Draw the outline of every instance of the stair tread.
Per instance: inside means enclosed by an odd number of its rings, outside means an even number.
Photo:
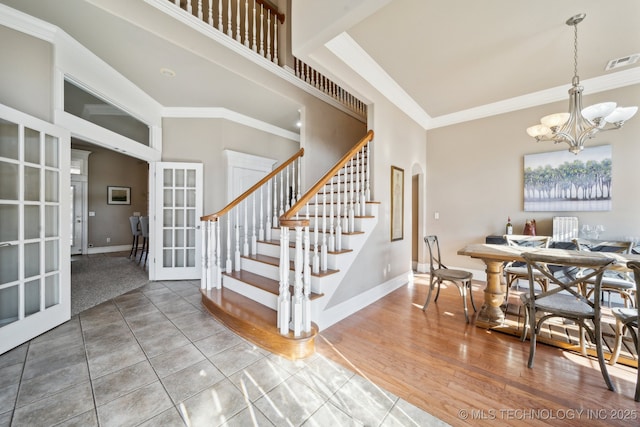
[[[260,240],[257,242],[261,243],[268,244],[276,246],[280,246],[280,241],[276,239],[272,239],[270,240]],[[329,254],[339,254],[352,252],[354,250],[344,248],[344,249],[332,251],[328,251]],[[290,242],[290,247],[294,247],[294,243]]]
[[[255,261],[264,263],[275,266],[279,266],[280,261],[279,258],[269,256],[260,254],[256,254],[254,255],[242,256],[242,258],[250,259]],[[322,277],[337,273],[340,271],[338,270],[327,269],[326,271],[321,271],[318,273],[312,273],[312,276]],[[294,262],[292,259],[290,262],[290,269],[294,271]]]
[[[279,333],[277,326],[277,312],[261,304],[228,289],[214,289],[208,290],[201,290],[203,304],[212,315],[237,333],[260,347],[293,360],[307,357],[315,353],[315,337],[318,332],[317,326],[312,323],[311,332],[303,333],[299,337],[295,337],[291,331],[284,336]]]
[[[244,270],[234,271],[229,274],[225,272],[222,274],[228,276],[275,295],[279,295],[279,282],[275,280]],[[323,296],[323,294],[317,294],[312,292],[309,297],[312,300]],[[291,287],[293,291],[293,286],[291,286]]]

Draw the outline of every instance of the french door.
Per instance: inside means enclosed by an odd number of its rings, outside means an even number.
[[[0,354],[70,319],[70,213],[69,174],[70,136],[68,131],[0,104],[0,328]]]
[[[154,268],[153,280],[177,280],[200,279],[202,250],[201,245],[200,218],[203,214],[202,163],[193,163],[157,162],[152,164],[152,171],[155,181],[155,217],[152,226],[154,230],[153,237],[155,241],[150,243],[154,246],[153,263],[150,268]]]

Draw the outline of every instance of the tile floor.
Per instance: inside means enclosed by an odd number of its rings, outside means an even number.
[[[185,426],[247,426],[251,425],[270,426],[409,426],[446,425],[443,422],[318,354],[302,361],[291,362],[254,346],[233,333],[206,313],[201,305],[198,283],[186,281],[172,282],[153,282],[81,313],[62,325],[5,354],[0,356],[0,426]]]

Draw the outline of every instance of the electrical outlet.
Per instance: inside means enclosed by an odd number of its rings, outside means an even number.
[[[106,243],[110,243],[111,242],[111,238],[109,237],[106,238]]]

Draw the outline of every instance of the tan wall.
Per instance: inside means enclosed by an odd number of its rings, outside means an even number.
[[[427,132],[427,229],[431,233],[440,235],[444,259],[451,265],[483,269],[482,262],[457,255],[456,251],[468,243],[484,241],[486,235],[503,233],[507,218],[511,216],[515,232],[521,232],[526,219],[536,218],[538,234],[551,234],[553,216],[577,216],[581,224],[603,224],[606,230],[602,238],[620,238],[626,236],[640,236],[640,222],[637,217],[640,210],[637,186],[640,155],[640,116],[633,117],[621,130],[602,133],[586,145],[612,145],[613,178],[613,209],[608,212],[524,212],[523,207],[523,155],[566,149],[567,144],[537,143],[526,134],[525,129],[538,122],[540,117],[555,112],[567,111],[568,101],[556,103],[433,130]],[[637,105],[640,98],[640,84],[628,87],[586,96],[583,101],[584,106],[608,100],[623,106]],[[436,211],[441,215],[439,220],[433,219]]]
[[[148,215],[148,163],[116,152],[93,145],[89,148],[82,147],[91,152],[89,158],[88,193],[88,210],[96,213],[88,218],[88,244],[98,247],[125,245],[131,245],[132,236],[128,218],[135,212],[139,212],[144,216]],[[131,187],[131,205],[107,205],[107,186],[118,186]],[[109,237],[111,239],[110,244],[105,240]]]

